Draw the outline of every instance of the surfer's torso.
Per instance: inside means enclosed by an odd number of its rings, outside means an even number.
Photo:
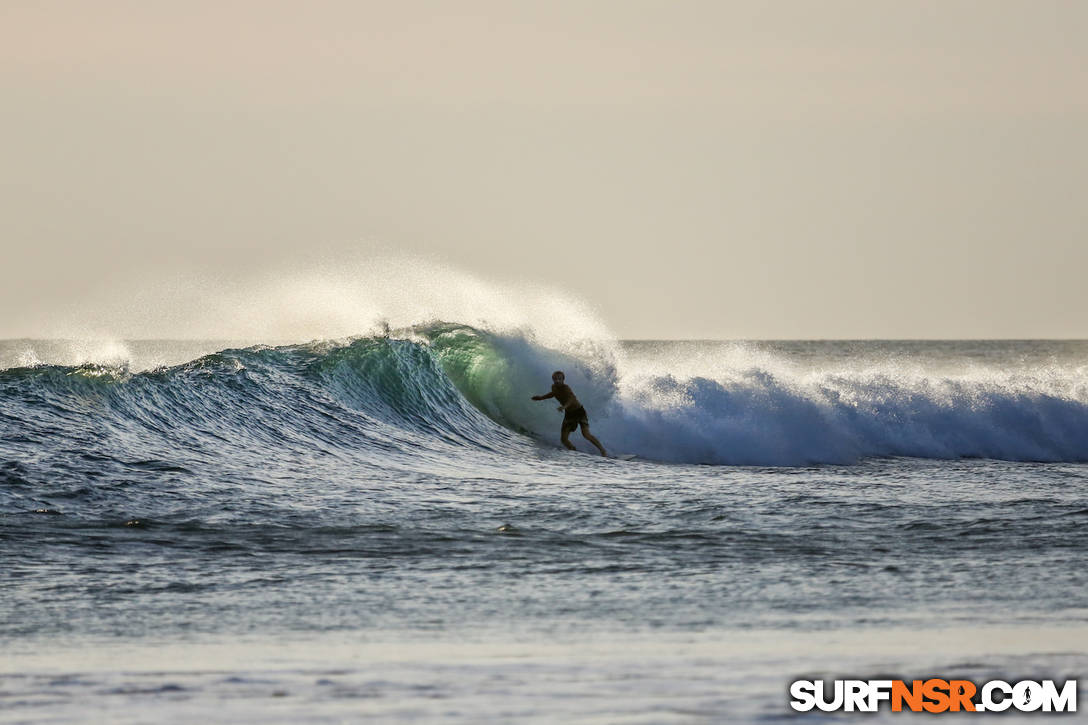
[[[570,387],[564,383],[552,383],[551,392],[559,403],[564,406],[567,410],[574,410],[582,406]]]

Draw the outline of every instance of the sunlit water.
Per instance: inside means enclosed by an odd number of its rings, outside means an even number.
[[[299,721],[739,722],[791,719],[787,684],[798,677],[955,676],[974,680],[1073,677],[1088,671],[1088,536],[1088,344],[1079,342],[939,343],[625,343],[556,353],[526,338],[434,325],[385,338],[271,348],[227,349],[212,343],[128,343],[94,347],[17,340],[0,347],[0,630],[0,718],[26,722]],[[557,446],[559,415],[552,404],[530,401],[564,367],[604,444],[630,461],[564,452]]]

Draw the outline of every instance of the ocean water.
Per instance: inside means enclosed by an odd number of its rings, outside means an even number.
[[[790,680],[821,677],[1084,678],[1088,663],[1088,341],[904,342],[581,342],[553,350],[528,331],[500,333],[458,324],[430,324],[370,337],[289,345],[161,341],[94,343],[20,340],[0,342],[0,720],[16,722],[476,722],[593,723],[848,721],[859,715],[795,714],[788,708]],[[554,401],[532,402],[529,396],[547,391],[553,369],[563,369],[606,448],[634,459],[602,458],[575,432],[576,454],[561,449]],[[885,712],[869,720],[912,718]]]

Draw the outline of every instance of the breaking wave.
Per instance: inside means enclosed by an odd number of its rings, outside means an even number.
[[[0,371],[0,429],[3,445],[27,454],[60,436],[108,447],[129,460],[167,461],[201,458],[224,461],[316,456],[357,457],[418,470],[473,456],[523,456],[531,447],[558,446],[559,415],[552,404],[531,402],[530,395],[547,391],[551,371],[560,367],[588,411],[594,431],[610,450],[666,463],[785,466],[851,463],[869,457],[903,456],[941,459],[974,457],[1029,461],[1088,461],[1088,384],[1082,370],[1049,367],[952,373],[844,363],[811,370],[764,354],[739,354],[701,371],[630,355],[620,343],[582,342],[560,351],[540,343],[530,331],[502,332],[445,322],[344,341],[224,350],[173,366],[133,373],[122,364],[65,366],[36,364]]]

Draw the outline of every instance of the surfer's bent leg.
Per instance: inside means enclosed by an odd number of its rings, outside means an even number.
[[[568,426],[565,421],[561,429],[561,441],[566,448],[570,450],[576,450],[575,446],[570,442],[569,437],[570,433],[574,430],[574,426]]]
[[[582,435],[595,446],[598,448],[602,456],[607,456],[606,450],[597,438],[591,434],[588,423],[581,423],[580,427]]]

